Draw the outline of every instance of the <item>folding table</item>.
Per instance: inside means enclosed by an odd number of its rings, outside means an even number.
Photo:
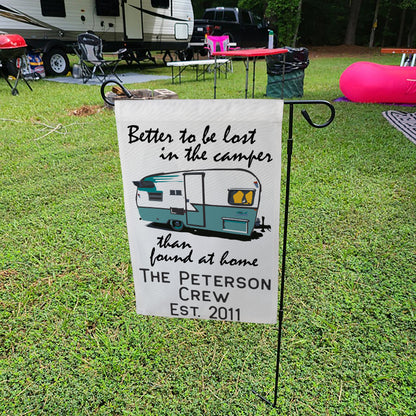
[[[217,56],[222,56],[231,58],[236,57],[246,58],[244,62],[245,64],[246,70],[245,99],[248,95],[248,87],[249,65],[250,58],[253,58],[253,81],[252,98],[254,98],[255,76],[255,69],[256,59],[259,57],[263,57],[271,55],[284,54],[288,52],[288,49],[280,48],[271,49],[261,48],[255,48],[251,49],[239,49],[213,52],[212,54],[217,60]],[[214,76],[214,100],[216,97],[216,75],[217,65],[215,65]]]
[[[415,66],[416,60],[416,49],[408,48],[382,48],[380,53],[390,53],[394,54],[397,53],[401,53],[402,55],[400,66]]]
[[[230,61],[229,59],[220,59],[216,60],[212,59],[205,60],[178,61],[169,62],[165,65],[172,67],[172,85],[177,77],[181,84],[181,74],[186,68],[190,67],[195,69],[196,76],[196,80],[198,80],[200,76],[203,76],[205,80],[205,75],[211,67],[211,66],[218,65],[218,67],[225,66],[225,75],[229,71],[228,65]],[[174,73],[174,67],[178,67],[178,73],[176,76]],[[199,71],[199,67],[202,67],[201,71]]]

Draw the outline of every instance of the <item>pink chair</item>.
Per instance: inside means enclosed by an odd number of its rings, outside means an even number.
[[[223,35],[221,36],[207,36],[206,39],[206,49],[208,49],[208,55],[211,59],[211,54],[214,52],[221,52],[225,51],[229,49],[229,43],[230,43],[228,35]]]
[[[233,49],[240,49],[238,48],[231,48],[230,45],[229,35],[213,36],[209,36],[209,34],[206,38],[206,44],[205,48],[208,49],[208,57],[211,58],[213,52],[221,52]],[[233,68],[231,58],[228,65],[225,66],[225,72],[233,72]]]

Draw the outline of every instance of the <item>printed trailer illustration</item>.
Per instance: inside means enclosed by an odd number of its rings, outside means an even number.
[[[170,225],[173,231],[181,231],[184,227],[207,230],[220,233],[226,233],[250,236],[256,223],[261,193],[261,186],[257,177],[251,172],[241,169],[208,169],[204,170],[183,171],[167,173],[153,174],[133,182],[137,188],[136,203],[142,220]]]

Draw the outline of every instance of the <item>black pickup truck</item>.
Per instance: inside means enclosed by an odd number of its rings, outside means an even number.
[[[263,20],[249,11],[237,8],[225,7],[217,7],[205,9],[202,19],[195,19],[194,24],[193,36],[189,45],[190,49],[203,55],[207,52],[204,48],[205,40],[206,35],[220,36],[221,35],[229,35],[230,42],[234,42],[237,46],[242,48],[251,47],[267,47],[268,43],[269,29],[268,24]]]

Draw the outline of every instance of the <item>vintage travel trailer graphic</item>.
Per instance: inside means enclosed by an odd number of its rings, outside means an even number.
[[[153,174],[146,176],[140,180],[132,182],[137,187],[136,202],[141,219],[149,222],[167,224],[175,231],[180,231],[185,227],[193,229],[204,229],[218,234],[218,236],[231,234],[251,237],[254,227],[260,223],[257,218],[261,193],[261,185],[258,179],[252,172],[242,169],[205,169]]]

